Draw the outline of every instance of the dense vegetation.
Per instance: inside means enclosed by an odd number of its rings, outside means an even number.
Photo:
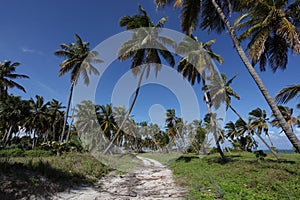
[[[273,100],[254,68],[257,64],[263,72],[268,65],[274,72],[287,67],[289,51],[300,54],[299,16],[300,8],[300,1],[265,0],[253,1],[233,1],[205,0],[201,1],[179,0],[156,0],[156,5],[161,8],[170,4],[181,10],[181,29],[187,36],[181,41],[174,42],[168,38],[159,36],[159,29],[163,27],[167,17],[163,17],[157,23],[153,22],[144,9],[139,5],[139,13],[132,16],[125,16],[120,19],[120,26],[130,30],[140,28],[129,40],[120,47],[118,57],[121,62],[130,59],[132,73],[139,79],[134,96],[129,108],[115,107],[111,104],[100,105],[86,100],[71,108],[71,103],[74,87],[81,77],[88,86],[90,74],[99,75],[99,71],[92,64],[104,62],[98,52],[90,51],[88,42],[84,42],[79,35],[75,34],[75,41],[68,44],[62,43],[59,50],[53,52],[64,59],[59,66],[59,76],[70,74],[70,91],[67,105],[63,105],[59,100],[53,99],[47,102],[40,94],[26,100],[11,93],[10,89],[15,88],[26,91],[24,87],[17,83],[18,78],[29,78],[29,76],[16,73],[20,63],[9,61],[0,62],[0,142],[1,170],[5,181],[9,177],[5,175],[21,168],[27,170],[20,178],[28,180],[38,188],[42,185],[37,178],[27,176],[31,173],[41,173],[47,177],[53,171],[60,176],[68,179],[74,176],[66,169],[75,167],[64,163],[64,159],[84,159],[81,154],[66,154],[70,152],[85,152],[101,148],[102,140],[110,144],[103,149],[105,154],[111,151],[113,143],[123,149],[136,152],[154,151],[168,153],[175,149],[185,153],[207,154],[208,147],[214,144],[223,161],[221,163],[215,155],[200,159],[186,156],[171,165],[174,171],[183,183],[193,187],[189,198],[219,198],[234,199],[239,197],[269,199],[294,198],[299,197],[299,158],[279,155],[269,136],[269,126],[279,127],[284,132],[294,148],[295,152],[300,152],[300,142],[293,129],[300,125],[299,116],[293,116],[293,109],[283,105],[293,98],[299,96],[300,88],[298,84],[282,89]],[[174,68],[193,85],[202,84],[203,98],[207,107],[207,114],[201,119],[196,119],[191,123],[186,123],[184,118],[176,116],[175,109],[169,108],[166,112],[165,127],[161,128],[156,124],[135,121],[131,113],[138,96],[142,79],[148,78],[152,67],[157,76],[164,61]],[[220,34],[227,30],[240,57],[272,110],[272,116],[267,116],[266,110],[258,108],[249,111],[249,116],[241,116],[232,105],[231,98],[241,99],[232,86],[235,76],[228,80],[225,74],[219,75],[214,72],[213,60],[223,64],[222,56],[213,51],[212,46],[216,40],[201,42],[196,37],[198,25],[202,31],[215,31]],[[226,140],[232,144],[232,150],[250,152],[256,150],[259,144],[255,139],[255,135],[268,147],[270,151],[280,162],[268,159],[258,161],[253,154],[225,154],[221,144]],[[236,113],[237,121],[228,121],[224,127],[216,126],[218,120],[213,110],[219,106],[220,102],[215,100],[220,92],[225,95],[226,108]],[[82,164],[89,161],[80,160],[82,165],[74,169],[75,178],[88,178],[89,172],[84,171],[95,164]],[[162,48],[139,47],[141,44],[154,42]],[[176,55],[166,50],[165,46],[172,46],[176,51]],[[102,175],[105,168],[100,164],[96,171]],[[247,53],[242,47],[242,42],[247,42]],[[212,132],[214,143],[207,139]],[[217,92],[215,82],[216,78],[220,84]],[[263,140],[262,134],[267,136],[269,141]],[[259,159],[264,154],[257,153]],[[20,157],[11,161],[10,157]],[[54,167],[56,161],[61,164]],[[89,118],[94,113],[96,118]],[[281,161],[282,157],[289,161]],[[184,54],[179,59],[178,54]],[[150,30],[143,27],[155,28]],[[41,156],[46,158],[32,158]],[[93,174],[95,169],[90,169]],[[300,104],[294,106],[300,108]],[[47,178],[59,178],[55,176]]]

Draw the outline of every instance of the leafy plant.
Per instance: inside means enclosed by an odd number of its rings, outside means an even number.
[[[24,155],[24,151],[18,148],[13,148],[9,149],[5,149],[0,151],[0,157],[23,157]]]
[[[254,153],[257,159],[262,160],[264,160],[267,155],[267,154],[263,152],[265,151],[260,150],[256,151]]]

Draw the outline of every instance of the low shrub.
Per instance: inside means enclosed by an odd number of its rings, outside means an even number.
[[[256,151],[254,153],[257,159],[262,160],[264,160],[267,155],[267,154],[263,152],[265,151],[260,150]]]
[[[24,155],[30,157],[43,157],[52,156],[53,154],[53,152],[45,150],[36,149],[34,150],[28,150],[24,152]]]
[[[9,148],[11,149],[6,149],[0,150],[0,157],[23,157],[24,155],[24,151],[18,148]]]

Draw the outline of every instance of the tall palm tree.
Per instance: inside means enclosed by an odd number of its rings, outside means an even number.
[[[47,130],[51,128],[48,118],[49,118],[49,112],[48,108],[49,102],[45,102],[43,97],[41,96],[36,95],[36,99],[35,101],[32,97],[29,101],[31,108],[31,116],[26,120],[25,124],[29,126],[31,134],[32,132],[33,134],[33,141],[32,148],[34,148],[35,147],[38,140],[38,138],[43,137]],[[36,139],[36,135],[38,136]]]
[[[126,30],[132,30],[133,34],[132,39],[124,43],[119,50],[118,54],[119,60],[124,61],[131,58],[131,69],[134,75],[135,76],[139,76],[137,87],[131,103],[123,121],[119,126],[119,128],[115,136],[116,139],[120,132],[123,127],[126,120],[129,116],[132,110],[135,103],[140,90],[140,87],[145,74],[146,72],[146,79],[150,74],[151,67],[154,67],[155,72],[156,76],[161,69],[161,57],[169,64],[174,67],[175,63],[173,55],[169,52],[164,44],[175,46],[175,42],[168,38],[160,35],[158,33],[159,28],[163,27],[164,23],[167,19],[166,17],[161,18],[157,23],[154,23],[147,14],[147,13],[139,4],[139,9],[140,13],[132,16],[125,16],[121,18],[119,23],[121,27],[126,27]],[[104,152],[105,155],[108,152],[112,145],[115,139],[113,140]]]
[[[215,40],[211,40],[205,43],[197,41],[197,38],[193,37],[184,37],[182,42],[180,42],[177,48],[177,52],[186,55],[181,58],[178,64],[177,69],[183,76],[189,80],[192,85],[196,83],[202,83],[203,87],[204,97],[205,103],[206,103],[209,115],[207,116],[213,116],[211,112],[212,107],[218,108],[220,105],[220,101],[212,101],[211,95],[214,95],[214,92],[208,90],[206,80],[209,78],[206,76],[217,77],[217,72],[216,72],[214,64],[212,60],[215,60],[221,64],[224,62],[221,56],[212,51],[211,47]],[[218,147],[220,147],[218,136],[213,132]],[[223,159],[227,160],[223,152],[219,152]],[[222,151],[222,148],[218,148],[219,151]]]
[[[218,99],[223,97],[223,93],[227,94],[226,95],[226,109],[230,108],[231,111],[236,114],[238,118],[243,121],[243,124],[247,124],[246,120],[243,118],[231,104],[231,97],[233,97],[236,99],[240,100],[240,99],[239,95],[235,92],[231,86],[231,85],[233,81],[237,76],[237,75],[234,76],[228,80],[227,79],[226,75],[223,73],[221,74],[222,78],[222,82],[220,85],[220,81],[215,78],[214,77],[211,81],[210,79],[210,84],[209,88],[213,88],[217,91],[214,92],[214,96],[210,97],[213,99]],[[260,135],[261,134],[256,134],[269,149],[272,154],[273,154],[278,160],[279,156],[267,143]],[[251,126],[247,126],[248,128],[247,133],[248,131],[248,135],[250,135],[249,132],[254,132],[256,133],[252,128]],[[241,124],[240,122],[237,124]],[[250,141],[250,139],[247,140]],[[222,95],[221,97],[219,96]]]
[[[17,62],[12,63],[11,61],[5,61],[3,62],[4,63],[0,62],[0,96],[5,98],[7,96],[8,92],[8,88],[13,88],[15,87],[23,91],[24,92],[26,92],[24,87],[16,82],[15,83],[14,79],[21,78],[30,78],[26,75],[20,74],[15,74],[16,68],[21,64]]]
[[[61,109],[65,108],[66,107],[61,105],[63,104],[61,103],[57,100],[56,99],[52,99],[49,103],[48,112],[49,110],[49,117],[50,123],[52,127],[52,137],[55,142],[57,139],[57,134],[56,136],[57,130],[57,128],[59,128],[58,130],[60,130],[59,126],[61,121],[62,121],[64,114],[64,113]]]
[[[81,38],[76,34],[75,35],[76,43],[73,42],[68,45],[64,43],[60,45],[61,49],[55,51],[55,55],[66,59],[60,63],[60,67],[59,76],[61,76],[71,71],[70,82],[71,80],[71,86],[65,115],[63,128],[60,139],[61,143],[63,141],[65,134],[65,129],[69,112],[73,91],[74,86],[76,85],[81,75],[85,84],[88,85],[89,83],[89,75],[94,74],[99,76],[99,71],[91,64],[95,63],[99,63],[103,62],[101,59],[97,58],[98,52],[89,50],[89,42],[83,42]]]
[[[297,151],[300,151],[300,142],[287,123],[284,118],[280,111],[276,105],[275,102],[269,93],[262,81],[257,73],[254,69],[251,63],[247,57],[245,51],[244,51],[236,34],[235,30],[228,20],[226,16],[219,5],[215,0],[211,0],[211,1],[216,9],[216,10],[222,19],[222,20],[230,34],[234,45],[240,57],[248,71],[256,83],[259,89],[266,100],[274,115],[290,141]]]
[[[231,11],[231,5],[241,8],[242,1],[231,1],[209,0],[204,0],[199,2],[205,2],[212,5],[215,11],[210,10],[206,10],[202,13],[212,13],[217,12],[220,20],[221,20],[217,27],[212,24],[208,24],[206,27],[210,30],[217,29],[223,26],[227,29],[230,35],[233,42],[235,48],[242,61],[264,97],[272,111],[274,115],[279,122],[286,135],[290,141],[297,151],[300,151],[300,142],[287,123],[281,113],[258,74],[253,67],[244,50],[241,45],[240,41],[236,33],[234,26],[230,23],[229,19]],[[297,6],[300,2],[295,1],[289,6],[293,7],[291,14],[289,15],[299,26],[299,16],[297,19]],[[190,16],[195,16],[197,22],[199,14],[202,10],[198,6],[198,1],[195,1],[185,0],[184,2],[191,4],[195,4],[195,8],[193,12]],[[175,2],[172,0],[156,0],[156,2],[160,2],[160,6],[167,2],[170,3]],[[293,43],[295,42],[296,38],[293,42],[284,46],[288,46],[291,44],[297,49],[298,44]],[[263,1],[244,1],[254,3]],[[211,17],[211,23],[218,22],[218,20],[214,21]],[[279,18],[284,21],[287,18]],[[192,5],[188,7],[193,8]],[[191,19],[191,22],[195,21]],[[285,31],[279,34],[283,34]],[[233,4],[228,4],[228,2]],[[285,24],[290,24],[289,22]],[[262,14],[265,16],[265,13]]]

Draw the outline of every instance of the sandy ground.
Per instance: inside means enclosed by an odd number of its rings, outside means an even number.
[[[55,195],[54,199],[83,200],[132,200],[130,199],[138,200],[142,199],[148,200],[157,199],[155,200],[162,199],[178,200],[184,198],[186,194],[186,190],[182,188],[175,184],[171,171],[167,167],[156,161],[149,158],[137,157],[143,161],[143,165],[131,173],[119,175],[112,173],[102,179],[101,180],[98,188],[90,187],[84,187],[76,189],[73,189],[68,192],[59,193]]]

